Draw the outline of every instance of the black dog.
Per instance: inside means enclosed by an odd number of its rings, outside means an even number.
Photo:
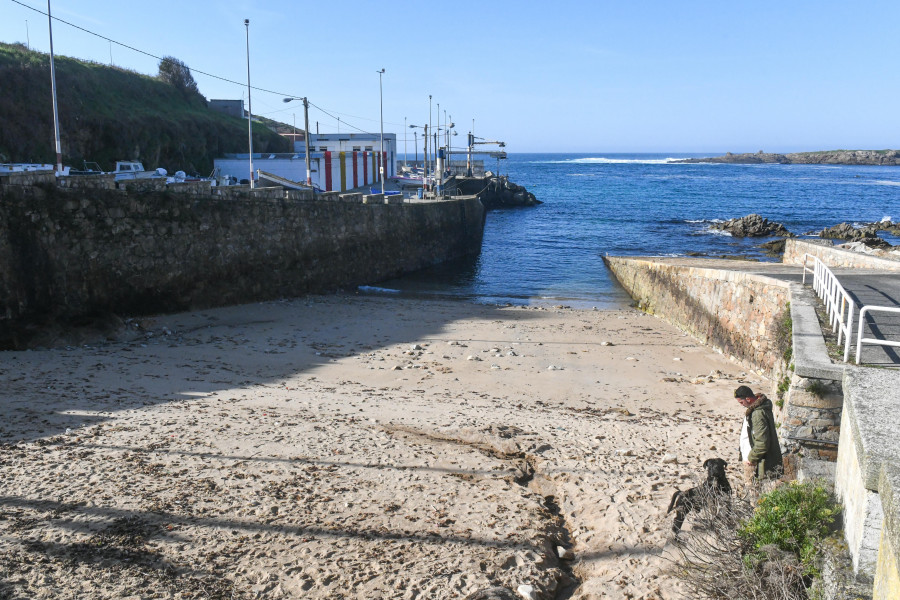
[[[686,517],[691,511],[701,509],[714,495],[730,496],[732,489],[726,477],[725,469],[727,462],[719,458],[712,458],[705,461],[703,465],[707,472],[707,479],[699,486],[691,488],[686,491],[676,490],[673,495],[666,514],[676,510],[672,530],[675,534],[679,533]]]

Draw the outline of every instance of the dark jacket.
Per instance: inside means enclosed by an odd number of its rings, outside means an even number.
[[[751,447],[748,460],[757,467],[755,475],[759,478],[770,477],[780,472],[782,468],[782,455],[778,440],[771,401],[763,394],[759,394],[755,402],[748,407],[745,414],[748,424],[748,430]]]

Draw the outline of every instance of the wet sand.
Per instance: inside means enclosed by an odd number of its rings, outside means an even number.
[[[663,514],[674,489],[693,486],[706,457],[732,458],[742,415],[730,392],[739,382],[762,387],[768,383],[657,319],[632,310],[611,311],[492,306],[383,297],[320,296],[143,319],[127,340],[50,350],[0,353],[0,554],[0,598],[462,598],[495,585],[533,598],[684,598],[661,553],[672,521]],[[737,464],[728,467],[733,482],[740,480]]]

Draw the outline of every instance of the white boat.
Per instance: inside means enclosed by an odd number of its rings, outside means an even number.
[[[113,172],[116,181],[136,179],[167,178],[167,171],[163,168],[159,168],[153,171],[146,171],[140,161],[116,161],[115,168]]]

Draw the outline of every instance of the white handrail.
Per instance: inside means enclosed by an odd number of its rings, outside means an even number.
[[[828,266],[817,257],[806,252],[803,258],[803,283],[805,284],[807,271],[813,274],[812,286],[825,305],[832,331],[837,333],[837,343],[840,344],[843,337],[844,343],[844,354],[843,361],[847,362],[849,358],[850,347],[855,308],[855,304]],[[813,258],[813,269],[807,267],[807,258]]]
[[[860,317],[857,335],[856,360],[856,364],[860,364],[862,343],[867,343],[885,346],[900,347],[900,341],[892,341],[875,338],[862,338],[864,327],[864,317],[867,312],[879,312],[900,313],[900,308],[894,307],[870,306],[864,306],[860,311]]]

